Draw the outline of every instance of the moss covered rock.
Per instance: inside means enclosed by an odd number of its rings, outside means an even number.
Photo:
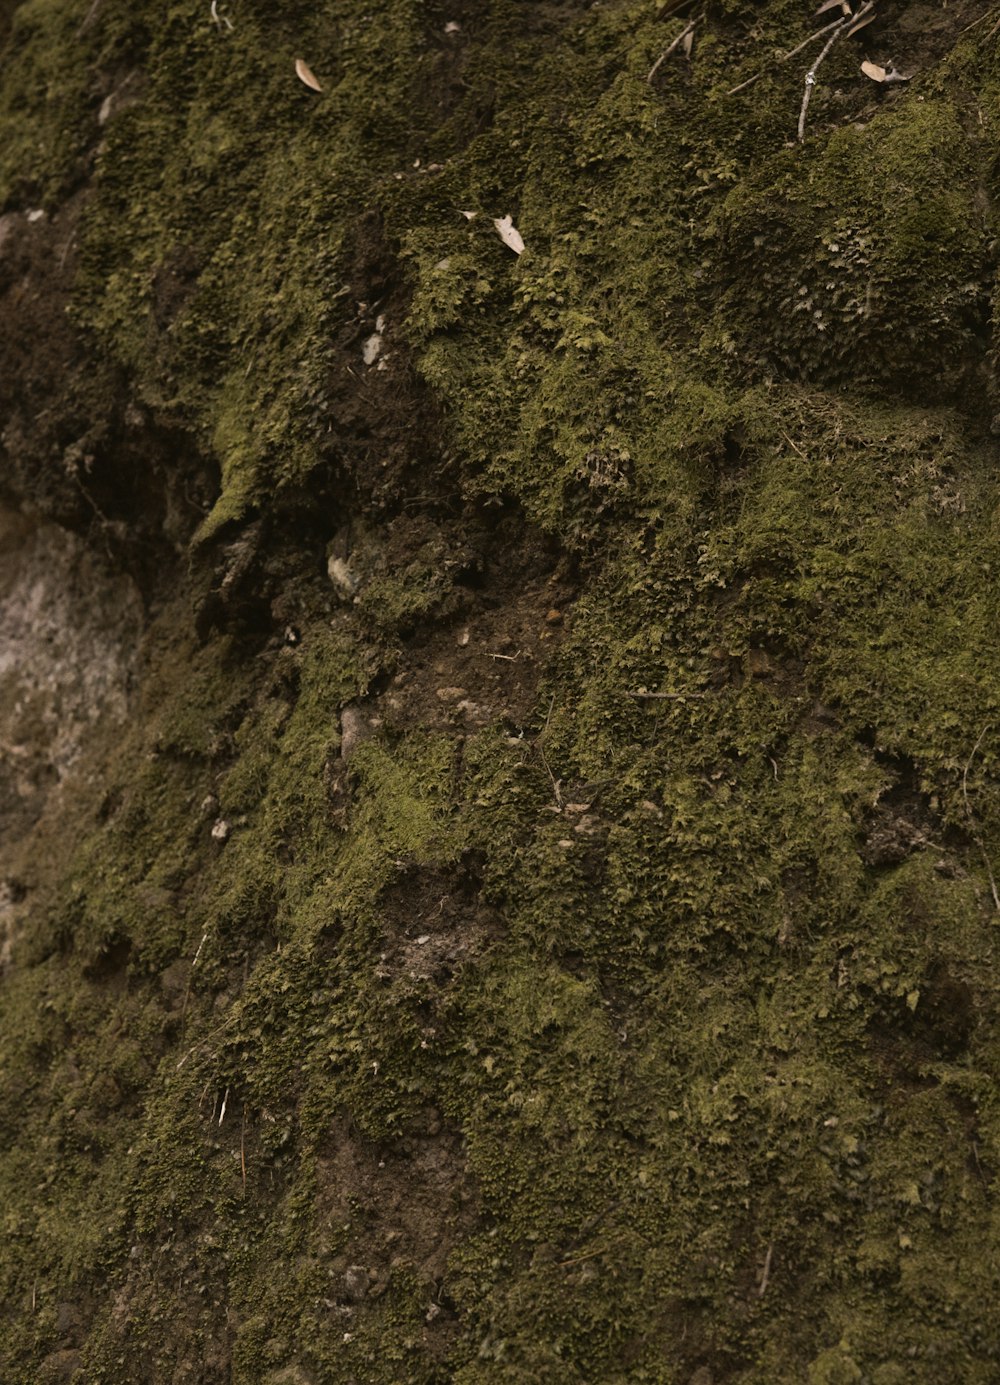
[[[97,721],[59,792],[20,815],[2,856],[0,989],[0,1374],[9,1381],[526,1382],[993,1382],[998,1372],[992,1185],[1000,1152],[997,1008],[998,528],[992,356],[994,134],[999,112],[989,6],[879,1],[875,22],[829,49],[796,140],[805,74],[826,40],[798,0],[706,5],[331,2],[292,7],[28,0],[12,13],[0,110],[0,490],[25,523],[60,524],[127,588],[141,633],[123,725]],[[859,67],[892,58],[911,80],[878,87]],[[497,232],[506,217],[524,240],[519,254]]]

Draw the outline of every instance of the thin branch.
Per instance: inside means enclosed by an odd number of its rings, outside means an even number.
[[[814,40],[833,29],[838,27],[844,23],[844,18],[833,21],[829,24],[817,30],[791,50],[781,55],[775,60],[775,64],[781,64],[798,54],[811,44]],[[769,69],[765,68],[754,76],[736,86],[727,92],[727,96],[735,94],[751,85],[764,76]]]
[[[842,34],[855,28],[860,20],[874,10],[874,0],[869,0],[856,14],[840,19],[816,60],[806,74],[803,96],[798,125],[798,142],[804,142],[805,122],[812,92],[816,80],[816,73],[830,51]]]
[[[102,0],[93,0],[88,12],[76,31],[76,37],[79,38],[89,29],[95,18]]]
[[[991,7],[976,19],[959,31],[956,37],[960,37],[986,20],[991,17],[996,13],[995,7]],[[995,28],[987,38],[992,37],[992,34],[996,32]],[[997,27],[1000,27],[999,23]]]
[[[655,62],[647,75],[647,82],[652,83],[653,78],[662,64],[684,41],[692,32],[699,21],[698,17],[690,21],[685,29],[680,32]]]
[[[787,443],[791,446],[796,453],[805,460],[808,460],[807,455],[794,441],[787,433],[783,433],[782,435]]]

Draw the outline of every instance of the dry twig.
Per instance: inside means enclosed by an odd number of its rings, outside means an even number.
[[[690,21],[685,29],[681,31],[655,62],[647,75],[647,82],[652,83],[653,78],[664,61],[691,35],[698,22],[698,17]]]
[[[803,96],[798,125],[798,141],[802,142],[804,137],[806,118],[812,90],[815,85],[817,71],[836,42],[846,32],[859,28],[859,22],[874,11],[874,0],[868,0],[855,14],[844,17],[836,23],[827,42],[806,75]]]
[[[805,49],[817,38],[842,25],[846,21],[842,18],[833,21],[817,30],[791,50],[781,55],[775,60],[777,64],[784,63]],[[761,72],[732,88],[725,94],[732,95],[748,87],[764,76],[768,69],[763,69]]]

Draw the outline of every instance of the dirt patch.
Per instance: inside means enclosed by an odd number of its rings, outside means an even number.
[[[415,1273],[426,1296],[422,1348],[432,1359],[446,1357],[459,1327],[447,1291],[446,1276],[449,1254],[476,1222],[479,1205],[474,1181],[467,1171],[460,1134],[444,1125],[439,1110],[428,1106],[420,1127],[390,1149],[375,1146],[353,1133],[348,1123],[335,1133],[317,1165],[317,1224],[333,1242],[340,1242],[349,1230],[349,1249],[333,1258],[328,1267],[332,1292],[326,1306],[348,1333],[362,1303],[377,1301],[387,1291],[392,1274]]]
[[[523,589],[510,591],[507,598],[473,611],[467,617],[408,649],[404,668],[396,675],[382,702],[385,716],[394,724],[473,729],[500,717],[515,735],[524,728],[535,707],[539,670],[561,640],[572,599],[572,589],[565,576],[555,573],[547,577],[528,577]]]
[[[501,914],[480,900],[481,862],[468,856],[457,870],[410,868],[379,899],[386,925],[386,948],[380,960],[380,975],[401,987],[433,981],[437,987],[445,987],[461,966],[471,961],[489,943],[503,934],[505,927]]]

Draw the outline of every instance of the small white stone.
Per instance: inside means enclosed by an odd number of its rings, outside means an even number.
[[[224,843],[228,838],[231,831],[230,823],[227,820],[219,818],[213,825],[211,832],[212,839]]]
[[[349,704],[341,710],[341,733],[340,756],[347,763],[357,746],[371,737],[373,730],[370,720],[361,707]]]
[[[346,599],[352,598],[360,585],[360,578],[348,565],[345,560],[331,556],[326,567],[331,582],[341,595]]]

